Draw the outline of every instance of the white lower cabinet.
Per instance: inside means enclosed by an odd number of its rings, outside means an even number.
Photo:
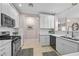
[[[50,41],[50,37],[47,35],[40,35],[40,43],[42,46],[47,45],[49,45]]]
[[[11,42],[9,42],[4,45],[0,47],[0,56],[11,56]]]
[[[79,52],[79,44],[69,41],[67,40],[69,39],[65,39],[57,37],[56,40],[56,50],[62,55],[71,53],[78,52]]]

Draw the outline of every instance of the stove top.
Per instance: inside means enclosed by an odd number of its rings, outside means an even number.
[[[0,40],[14,40],[18,38],[21,39],[21,36],[0,36]]]

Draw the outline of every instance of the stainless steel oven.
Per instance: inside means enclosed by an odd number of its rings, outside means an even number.
[[[10,36],[10,32],[8,31],[3,31],[5,32],[0,32],[0,39],[5,40],[12,40],[11,43],[11,54],[12,56],[16,56],[21,49],[21,37],[19,36]]]
[[[13,40],[12,43],[12,56],[16,56],[20,50],[21,48],[21,39],[20,38],[16,36]]]

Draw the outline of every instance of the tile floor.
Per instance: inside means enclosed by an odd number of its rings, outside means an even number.
[[[49,46],[43,47],[44,46],[40,46],[42,45],[37,41],[31,40],[33,41],[29,41],[25,42],[23,47],[21,48],[24,49],[29,48],[33,48],[34,52],[33,50],[34,53],[32,54],[35,56],[43,56],[43,52],[45,52],[56,51],[54,49]]]

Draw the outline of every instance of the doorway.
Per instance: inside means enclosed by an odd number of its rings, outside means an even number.
[[[39,34],[40,30],[38,29],[40,29],[39,24],[39,17],[37,17],[33,16],[35,17],[31,16],[33,17],[27,16],[26,16],[24,20],[24,25],[23,34],[24,42],[25,47],[26,46],[30,45],[28,46],[32,46],[39,43]]]

